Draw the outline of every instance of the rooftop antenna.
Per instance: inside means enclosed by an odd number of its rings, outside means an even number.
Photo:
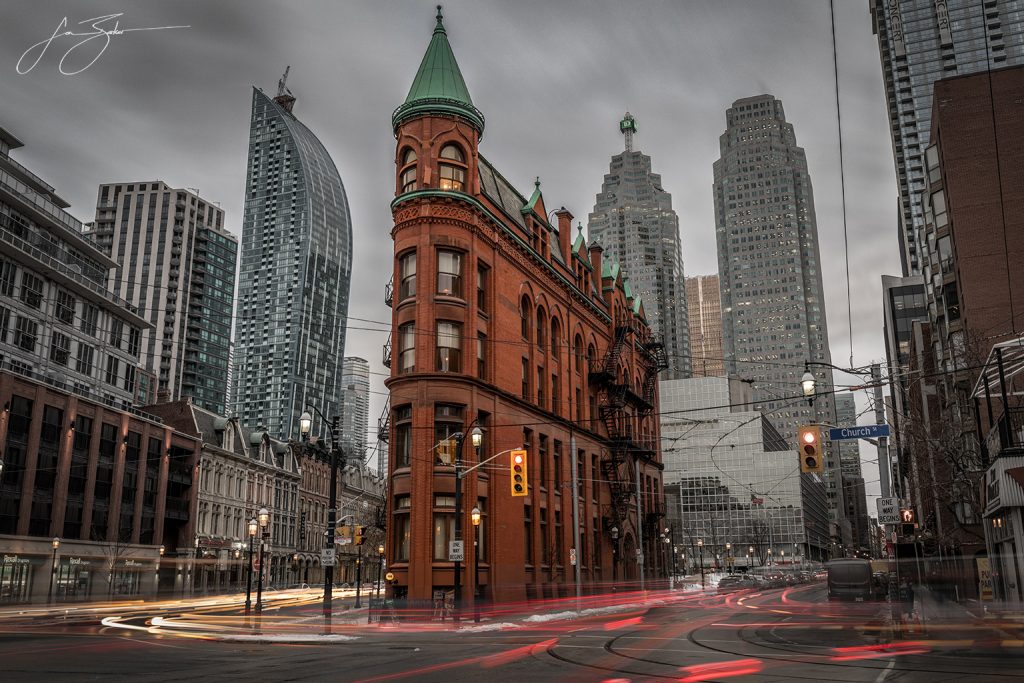
[[[633,135],[637,132],[637,128],[635,118],[627,111],[624,117],[620,122],[620,131],[625,135],[625,152],[633,152]]]

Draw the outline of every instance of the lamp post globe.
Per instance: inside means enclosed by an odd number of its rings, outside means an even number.
[[[471,441],[474,448],[478,448],[481,446],[482,442],[483,433],[480,427],[476,425],[471,431]]]
[[[816,380],[813,374],[808,369],[803,375],[801,379],[801,385],[804,396],[811,399],[815,393]]]
[[[471,512],[471,516],[472,522],[474,526],[479,526],[481,519],[481,512],[479,507],[474,506]]]
[[[259,510],[258,514],[259,526],[262,528],[266,529],[269,523],[269,511],[264,507]]]
[[[308,411],[304,411],[300,416],[299,423],[300,434],[302,438],[306,438],[310,434],[312,423],[312,416]]]

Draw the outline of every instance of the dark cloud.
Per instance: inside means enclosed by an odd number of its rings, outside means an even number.
[[[351,202],[356,244],[351,316],[376,321],[389,321],[382,290],[391,266],[389,203],[393,192],[392,109],[403,101],[434,26],[434,2],[245,1],[117,2],[7,2],[0,33],[0,123],[28,143],[16,156],[56,186],[82,220],[91,220],[98,183],[158,178],[177,186],[198,187],[203,196],[222,203],[230,230],[240,233],[251,85],[273,90],[286,64],[292,67],[289,85],[298,98],[295,113],[319,135],[337,164]],[[651,155],[679,214],[687,274],[716,272],[711,184],[725,110],[736,98],[767,92],[779,96],[808,156],[815,191],[833,359],[843,365],[850,357],[829,4],[815,0],[732,0],[616,2],[612,0],[534,0],[513,2],[456,0],[444,3],[450,39],[475,102],[488,118],[482,150],[521,189],[539,174],[549,206],[566,205],[584,224],[612,155],[623,149],[616,122],[627,108],[639,119],[638,148]],[[837,4],[851,276],[854,363],[883,358],[879,275],[898,272],[895,183],[879,62],[866,1]],[[57,74],[55,48],[30,75],[18,76],[13,68],[23,49],[47,36],[65,14],[71,22],[111,12],[124,12],[122,27],[189,24],[192,28],[120,35],[91,69],[72,78]],[[370,359],[372,371],[383,373],[379,352],[387,333],[352,329],[346,352]],[[370,419],[381,412],[383,396],[376,394]],[[383,392],[382,375],[373,375],[374,390]],[[869,465],[865,479],[878,479]]]

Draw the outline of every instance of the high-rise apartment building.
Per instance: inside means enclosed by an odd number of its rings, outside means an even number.
[[[755,400],[789,443],[793,444],[799,425],[815,423],[835,424],[835,408],[831,392],[822,394],[811,404],[793,398],[800,397],[800,380],[807,362],[820,387],[832,387],[831,363],[813,193],[804,150],[797,145],[793,125],[786,121],[781,100],[767,94],[738,100],[726,112],[727,129],[720,139],[721,156],[714,164],[714,194],[726,373],[753,381]],[[827,484],[832,520],[843,534],[844,509],[836,448],[826,449]]]
[[[348,202],[338,170],[318,137],[292,113],[295,100],[282,81],[273,99],[254,87],[250,128],[235,347],[235,411],[245,424],[264,426],[272,435],[298,439],[298,418],[311,404],[329,419],[342,414],[341,360],[344,354],[352,255],[352,233]]]
[[[342,372],[343,408],[341,428],[341,441],[349,458],[365,459],[367,438],[369,403],[369,364],[365,359],[357,357],[345,357]]]
[[[693,376],[725,376],[724,353],[722,341],[722,321],[719,276],[715,274],[706,276],[686,277],[685,282]]]
[[[899,233],[903,275],[920,274],[923,266],[922,251],[928,248],[923,240],[924,218],[921,195],[925,188],[925,150],[930,144],[933,85],[939,79],[1024,63],[1024,0],[870,0],[873,31],[878,39],[899,189]]]
[[[228,408],[228,369],[238,242],[224,227],[224,211],[187,189],[174,189],[160,181],[106,184],[99,186],[95,221],[91,236],[119,266],[108,275],[108,288],[135,305],[153,327],[142,331],[142,366],[157,377],[157,400],[175,400],[190,396],[197,406],[224,415]]]
[[[635,118],[627,112],[619,125],[625,137],[625,151],[612,157],[609,173],[605,176],[593,210],[588,217],[588,235],[604,247],[606,259],[617,260],[627,273],[634,292],[643,299],[652,332],[663,340],[670,365],[665,377],[682,378],[691,375],[690,338],[678,217],[672,206],[672,196],[663,189],[660,174],[652,173],[651,157],[633,149],[633,136],[637,130]]]

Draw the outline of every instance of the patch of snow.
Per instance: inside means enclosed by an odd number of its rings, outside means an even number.
[[[217,640],[233,642],[302,643],[326,643],[358,640],[358,637],[338,634],[327,635],[323,634],[250,634],[238,634],[222,635],[218,634],[214,636]]]
[[[561,620],[574,619],[580,617],[590,616],[602,614],[610,614],[629,610],[636,609],[637,605],[633,604],[623,604],[606,607],[582,609],[578,612],[574,611],[567,611],[555,613],[533,615],[523,620],[527,623],[538,623]]]
[[[501,623],[486,624],[482,625],[458,628],[459,632],[479,632],[496,631],[519,628],[519,625],[509,622],[503,622]]]

